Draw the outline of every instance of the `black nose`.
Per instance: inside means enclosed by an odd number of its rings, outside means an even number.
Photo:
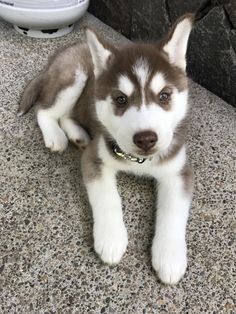
[[[156,133],[151,131],[144,131],[142,132],[136,133],[133,138],[133,142],[140,148],[145,151],[147,151],[151,148],[155,146],[156,143],[158,138]]]

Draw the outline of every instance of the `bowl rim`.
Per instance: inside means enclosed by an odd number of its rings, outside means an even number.
[[[41,9],[23,8],[11,6],[3,3],[0,3],[0,7],[3,7],[13,11],[26,12],[53,12],[68,11],[72,9],[75,9],[89,2],[89,0],[84,0],[84,2],[80,3],[77,4],[69,7],[50,9]]]

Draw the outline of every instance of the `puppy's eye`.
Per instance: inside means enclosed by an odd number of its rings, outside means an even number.
[[[171,94],[167,92],[164,92],[164,91],[160,93],[159,98],[161,102],[167,102],[170,98]]]
[[[127,97],[123,95],[122,96],[118,96],[116,99],[116,103],[120,105],[123,105],[127,103]]]

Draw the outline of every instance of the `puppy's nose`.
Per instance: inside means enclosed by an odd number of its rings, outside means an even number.
[[[133,142],[140,148],[145,151],[147,151],[151,148],[155,146],[156,143],[158,138],[156,133],[151,131],[144,131],[142,132],[136,133],[133,138]]]

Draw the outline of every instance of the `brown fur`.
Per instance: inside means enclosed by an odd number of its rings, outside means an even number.
[[[182,176],[184,183],[184,189],[187,194],[191,195],[193,192],[193,181],[194,183],[193,177],[193,173],[192,169],[188,163],[187,162],[181,171],[180,175]]]
[[[158,51],[156,46],[145,44],[130,44],[117,53],[116,50],[113,63],[109,66],[109,71],[104,71],[97,81],[97,87],[95,91],[96,98],[100,100],[106,99],[108,95],[112,95],[113,100],[117,97],[123,94],[117,89],[118,79],[121,74],[125,74],[135,86],[135,91],[128,99],[127,105],[121,107],[115,105],[115,100],[114,103],[114,111],[116,115],[122,115],[130,106],[130,104],[137,106],[141,106],[141,99],[140,84],[133,72],[133,67],[139,58],[145,58],[148,62],[150,70],[150,75],[145,88],[145,95],[147,102],[154,102],[162,106],[164,105],[157,99],[159,95],[155,95],[148,87],[150,82],[155,74],[159,72],[164,73],[165,78],[170,86],[177,87],[178,91],[182,91],[187,88],[187,81],[185,73],[177,67],[171,66],[163,55],[161,51]],[[166,110],[171,108],[168,106],[164,106]]]
[[[47,108],[51,107],[54,103],[56,97],[60,91],[73,84],[75,75],[76,65],[80,64],[86,73],[92,73],[93,70],[91,56],[87,44],[74,44],[67,47],[56,52],[54,55],[50,57],[47,65],[40,75],[34,79],[29,83],[22,96],[22,99],[19,108],[19,112],[25,113],[35,103],[42,108]]]
[[[83,177],[85,181],[85,183],[90,181],[99,176],[100,176],[103,162],[102,161],[98,156],[98,141],[99,137],[97,136],[91,141],[82,156],[82,161],[81,159],[82,165],[82,169]]]
[[[164,104],[159,102],[159,94],[155,95],[148,87],[151,80],[157,72],[163,73],[168,84],[166,88],[171,93],[172,85],[180,91],[187,89],[187,79],[185,73],[181,69],[169,64],[167,55],[162,50],[163,45],[170,40],[176,25],[185,17],[181,17],[175,24],[167,36],[158,44],[130,44],[120,50],[110,45],[104,41],[97,35],[103,46],[114,54],[108,59],[109,70],[104,71],[97,80],[96,87],[91,55],[87,44],[74,44],[55,53],[49,60],[48,64],[45,69],[38,77],[31,81],[24,92],[20,106],[20,112],[26,112],[35,101],[40,108],[48,108],[52,106],[59,92],[74,83],[76,67],[80,64],[83,69],[88,76],[86,85],[71,113],[71,117],[76,121],[89,133],[92,138],[96,138],[95,145],[90,144],[83,157],[87,176],[90,178],[100,171],[101,161],[96,157],[97,135],[102,134],[106,140],[108,146],[115,142],[95,117],[94,98],[101,100],[111,94],[114,101],[114,113],[121,116],[131,105],[141,106],[141,99],[140,84],[133,72],[133,67],[139,58],[143,58],[148,61],[150,72],[149,79],[145,87],[145,95],[147,103],[155,102],[166,110],[170,110],[170,101]],[[127,106],[119,107],[115,105],[115,100],[120,94],[116,87],[118,79],[121,74],[126,74],[135,86],[135,92],[129,97]],[[174,137],[174,143],[171,147],[167,155],[162,157],[161,162],[173,158],[184,144],[186,129],[186,119],[177,127]],[[93,170],[89,170],[90,166]]]
[[[43,88],[42,88],[37,101],[41,107],[46,108],[50,107],[54,102],[57,95],[60,91],[73,84],[75,76],[76,65],[80,64],[86,73],[92,73],[91,59],[89,51],[87,45],[75,44],[61,51],[57,54],[51,58],[45,71],[43,80],[44,80]]]
[[[43,86],[44,80],[43,81],[44,74],[43,72],[36,77],[28,83],[25,89],[21,99],[18,111],[19,115],[21,115],[27,112],[34,104],[36,102],[40,92]]]

